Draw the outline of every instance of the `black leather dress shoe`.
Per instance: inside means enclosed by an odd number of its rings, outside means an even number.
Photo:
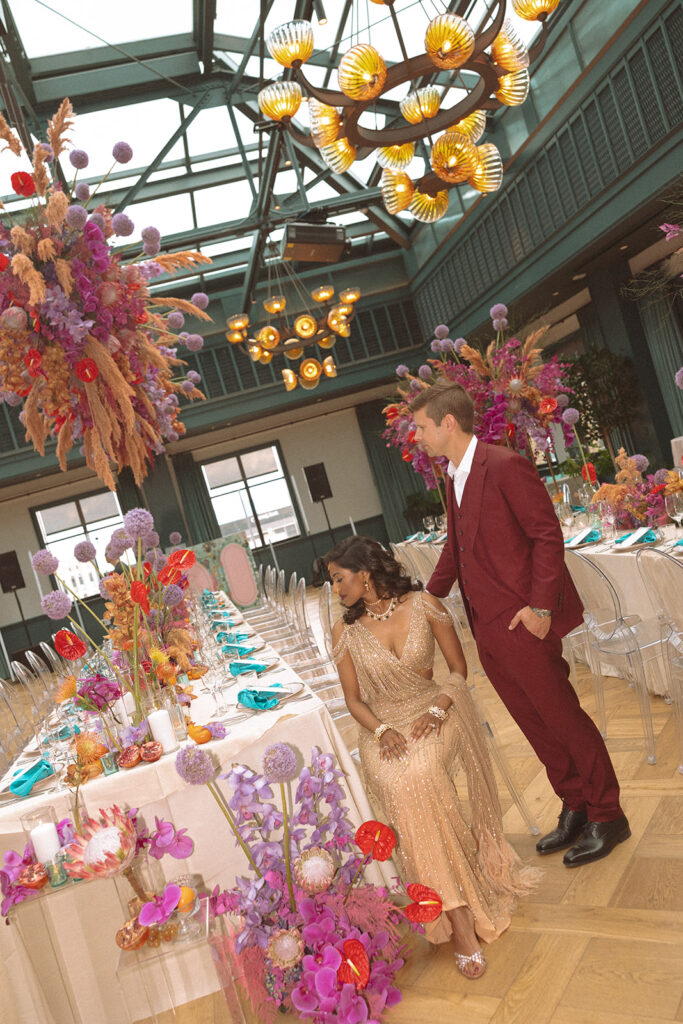
[[[623,815],[617,819],[609,822],[588,822],[580,839],[564,854],[563,863],[569,867],[579,866],[605,857],[613,850],[615,846],[629,838],[631,833],[627,818]]]
[[[588,821],[586,813],[582,811],[575,811],[564,806],[559,816],[557,828],[541,838],[536,845],[536,849],[539,854],[553,853],[573,845],[581,834]]]

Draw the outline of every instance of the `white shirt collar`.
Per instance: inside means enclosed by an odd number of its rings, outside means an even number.
[[[470,472],[477,443],[477,437],[473,435],[457,468],[450,460],[447,469],[448,474],[454,481],[456,478],[467,478]]]

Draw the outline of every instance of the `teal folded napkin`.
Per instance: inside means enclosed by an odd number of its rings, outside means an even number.
[[[234,643],[227,643],[221,647],[223,653],[228,654],[232,653],[242,657],[251,653],[256,649],[254,645],[242,645]]]
[[[653,530],[649,530],[639,539],[638,543],[654,543],[657,539],[657,535]],[[632,536],[633,531],[631,531],[615,539],[615,544],[619,544]]]
[[[268,667],[266,664],[251,660],[243,660],[241,661],[234,661],[229,664],[229,670],[231,675],[236,676],[243,673],[252,671],[259,672],[263,671]]]
[[[231,631],[229,632],[220,632],[216,634],[216,640],[234,644],[237,643],[242,643],[248,641],[250,635],[246,632],[237,632]]]
[[[597,541],[600,539],[600,535],[599,531],[595,530],[591,530],[589,534],[586,535],[581,543],[592,543]],[[569,544],[574,538],[574,537],[565,540],[565,545]]]
[[[682,538],[676,542],[673,546],[674,547],[683,547],[683,538]]]
[[[24,772],[15,776],[9,786],[10,791],[15,795],[24,797],[30,794],[34,785],[38,782],[54,774],[53,769],[49,762],[45,759],[41,759]]]
[[[246,689],[238,692],[238,699],[239,703],[248,708],[256,710],[267,710],[276,706],[279,699],[275,696],[271,696],[266,692],[256,690]]]

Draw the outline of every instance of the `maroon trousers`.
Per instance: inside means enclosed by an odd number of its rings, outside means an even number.
[[[511,632],[508,627],[513,614],[513,610],[489,622],[483,622],[473,613],[474,634],[482,666],[490,681],[545,767],[553,789],[571,810],[587,812],[589,820],[601,822],[614,820],[622,814],[619,802],[619,785],[604,741],[593,721],[583,709],[569,680],[569,666],[562,656],[562,639],[551,630],[543,641],[538,639],[520,623]]]

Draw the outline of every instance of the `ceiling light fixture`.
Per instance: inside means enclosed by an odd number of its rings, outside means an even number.
[[[512,9],[522,19],[541,22],[541,34],[529,52],[506,17],[507,0],[493,0],[476,33],[464,18],[452,13],[439,14],[426,25],[424,51],[409,58],[393,0],[371,0],[388,9],[404,60],[388,65],[377,49],[359,37],[340,59],[337,71],[339,91],[311,85],[301,68],[313,53],[314,41],[312,23],[299,18],[272,30],[266,41],[271,57],[285,68],[291,68],[295,79],[267,84],[258,95],[259,105],[265,116],[280,123],[300,143],[318,149],[327,165],[339,175],[374,151],[383,171],[381,183],[383,201],[390,214],[407,209],[419,220],[431,222],[444,216],[449,204],[448,189],[464,182],[483,193],[496,191],[502,183],[503,169],[500,153],[492,143],[478,145],[486,127],[486,111],[523,103],[529,92],[529,66],[543,49],[547,33],[547,19],[561,0],[511,0]],[[382,95],[408,83],[408,93],[399,104],[403,122],[396,120],[381,128],[360,121]],[[427,140],[424,174],[415,180],[405,172],[421,140]],[[304,95],[309,99],[310,135],[292,122]],[[451,106],[445,102],[450,89],[466,94]],[[314,7],[320,21],[321,0],[314,0]],[[438,76],[436,85],[428,79]]]

